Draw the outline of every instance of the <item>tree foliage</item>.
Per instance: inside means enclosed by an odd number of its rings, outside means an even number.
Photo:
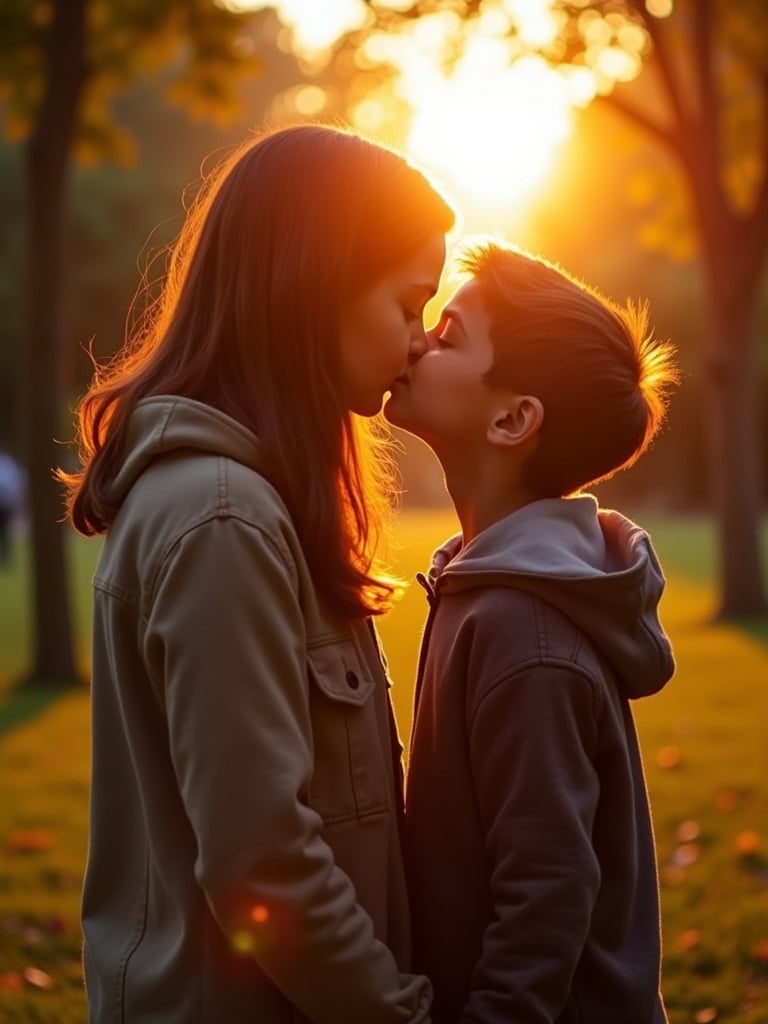
[[[765,614],[768,607],[761,569],[759,530],[762,508],[760,419],[758,405],[760,287],[764,280],[768,233],[768,7],[760,0],[575,0],[552,0],[549,9],[558,31],[538,41],[527,36],[509,4],[510,61],[534,51],[560,71],[588,71],[595,85],[590,102],[605,103],[654,142],[669,159],[630,182],[633,196],[647,207],[649,215],[642,229],[643,242],[680,260],[696,255],[702,270],[708,329],[700,344],[700,373],[706,387],[705,418],[712,497],[719,525],[723,617]],[[506,7],[490,0],[417,0],[409,5],[367,0],[370,21],[359,33],[350,35],[338,52],[364,47],[370,61],[370,31],[408,32],[416,20],[451,19],[453,39],[442,51],[447,70],[466,40],[492,8]]]
[[[88,0],[83,41],[83,82],[71,145],[73,155],[78,162],[90,166],[105,159],[128,164],[136,160],[135,139],[114,115],[114,100],[140,81],[152,78],[163,79],[167,101],[185,108],[193,117],[226,124],[242,111],[241,83],[245,77],[260,73],[263,61],[254,53],[246,18],[210,0]],[[0,9],[0,38],[1,42],[0,85],[6,138],[17,141],[27,138],[35,125],[45,85],[45,54],[50,35],[55,5],[51,0],[8,0]]]
[[[195,116],[227,117],[236,109],[237,77],[255,71],[258,65],[241,39],[243,18],[209,0],[11,0],[0,7],[0,93],[7,135],[22,144],[24,188],[24,324],[20,382],[23,442],[29,482],[32,545],[33,647],[30,678],[69,681],[77,675],[73,649],[60,497],[50,472],[61,461],[57,443],[63,407],[63,370],[71,343],[62,330],[69,169],[73,154],[90,163],[106,157],[126,161],[134,157],[132,142],[113,114],[113,100],[134,80],[166,73],[166,91],[171,101],[185,104]]]

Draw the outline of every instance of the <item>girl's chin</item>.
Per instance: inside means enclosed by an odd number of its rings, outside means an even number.
[[[398,393],[399,389],[396,384],[394,390],[386,395],[382,411],[386,420],[393,425],[397,426],[401,426],[401,404],[398,400]]]

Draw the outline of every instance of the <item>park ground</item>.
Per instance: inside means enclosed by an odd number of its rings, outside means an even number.
[[[669,579],[661,613],[674,643],[678,667],[675,679],[662,693],[635,706],[650,791],[658,851],[664,939],[664,989],[671,1024],[768,1024],[768,623],[713,624],[715,561],[712,527],[704,520],[676,519],[650,520],[637,516],[651,531]],[[28,612],[26,549],[19,542],[12,567],[0,574],[0,1024],[84,1024],[86,1015],[80,968],[79,895],[86,849],[89,760],[89,700],[86,686],[60,691],[41,684],[17,690],[13,685],[27,658]],[[412,682],[425,606],[422,590],[414,585],[379,627],[388,656],[399,723],[404,736],[410,727]],[[408,580],[428,561],[430,551],[456,525],[448,513],[407,512],[401,518],[395,567]],[[87,675],[89,581],[99,543],[73,540],[70,553],[81,662]]]

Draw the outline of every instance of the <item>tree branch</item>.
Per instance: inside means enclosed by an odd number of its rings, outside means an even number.
[[[27,145],[34,151],[44,145],[48,150],[62,156],[67,153],[72,138],[77,108],[86,73],[84,54],[85,18],[86,0],[58,0],[53,9],[53,17],[44,40],[44,87],[35,125]]]
[[[762,155],[763,163],[763,174],[753,210],[744,217],[744,236],[751,244],[751,258],[752,268],[757,276],[764,260],[768,249],[768,155],[766,151],[767,142]],[[762,114],[763,130],[762,135],[764,142],[768,139],[768,80],[762,75],[761,80],[763,88],[763,109]]]
[[[647,31],[653,45],[653,56],[674,117],[679,125],[683,125],[687,119],[684,101],[681,88],[674,73],[672,60],[664,33],[659,20],[648,13],[643,2],[636,0],[628,0],[628,9],[632,11]]]
[[[679,150],[675,134],[664,126],[661,122],[655,120],[646,113],[617,94],[615,90],[607,96],[598,97],[596,101],[615,110],[679,156]]]
[[[693,35],[693,52],[700,93],[700,104],[696,116],[701,126],[699,141],[707,148],[714,166],[719,168],[721,156],[721,132],[719,112],[720,108],[717,92],[713,62],[713,28],[714,10],[711,0],[698,0],[693,6],[694,12]]]

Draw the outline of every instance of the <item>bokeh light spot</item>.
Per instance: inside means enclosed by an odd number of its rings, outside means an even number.
[[[254,938],[249,931],[241,930],[234,933],[231,937],[231,945],[234,952],[240,955],[247,955],[253,952],[255,945]]]
[[[251,910],[251,917],[254,922],[261,924],[266,923],[269,919],[270,915],[267,907],[262,904],[258,904]]]

